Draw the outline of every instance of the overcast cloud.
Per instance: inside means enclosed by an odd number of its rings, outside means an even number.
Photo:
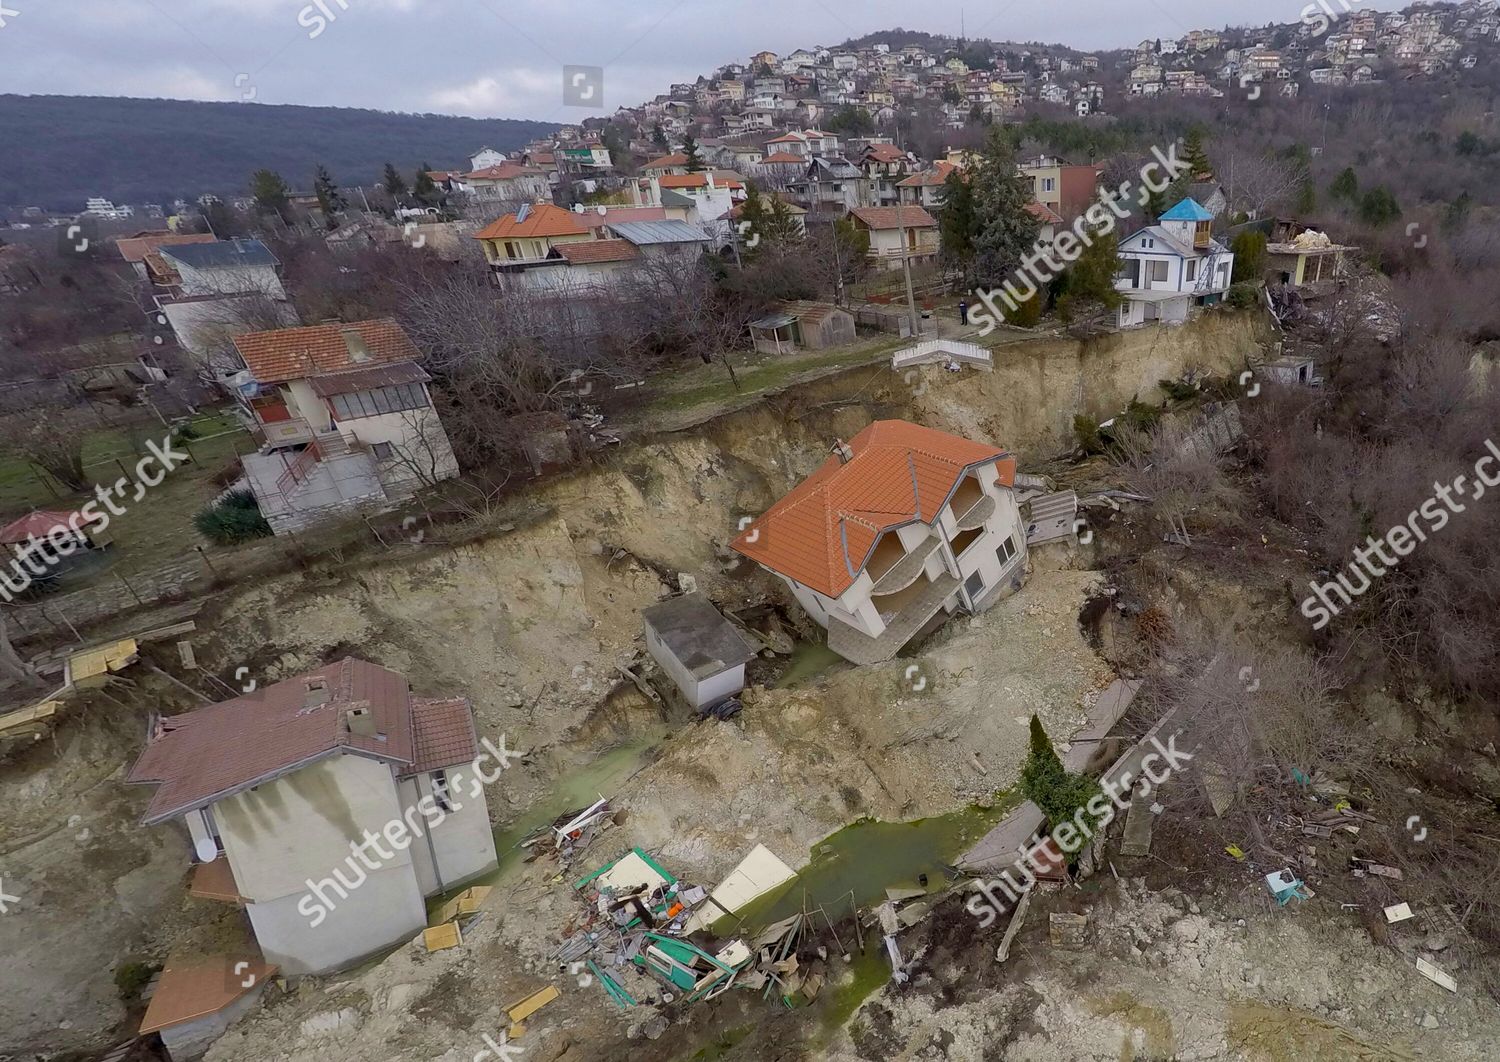
[[[962,14],[969,36],[1004,40],[1037,40],[1089,49],[1131,46],[1143,38],[1179,37],[1189,29],[1299,19],[1299,0],[1059,0],[1016,0],[961,4],[955,0],[760,0],[315,0],[0,0],[0,93],[99,95],[342,106],[568,122],[630,106],[763,47],[782,53],[897,26],[957,35]],[[562,106],[563,65],[604,67],[603,109]]]

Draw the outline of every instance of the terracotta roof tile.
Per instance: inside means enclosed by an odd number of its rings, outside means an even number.
[[[128,775],[127,782],[157,784],[142,822],[150,825],[179,815],[331,755],[356,751],[409,769],[413,759],[411,695],[404,675],[386,668],[350,657],[243,696],[162,720]],[[346,711],[363,706],[373,714],[374,735],[355,734],[347,728]]]
[[[541,171],[512,162],[506,162],[462,175],[465,180],[504,180],[522,176],[542,176]]]
[[[1044,204],[1034,200],[1026,204],[1025,210],[1045,224],[1062,224],[1063,218]]]
[[[848,443],[855,456],[846,463],[835,455],[749,526],[731,545],[737,552],[829,597],[837,597],[852,585],[883,532],[917,520],[930,523],[940,512],[967,468],[998,461],[1000,483],[1013,487],[1016,461],[1002,449],[900,420],[874,422]]]
[[[235,346],[255,379],[263,384],[314,377],[347,370],[369,368],[384,364],[420,361],[422,355],[396,321],[388,318],[344,324],[335,323],[246,334],[234,338]],[[350,334],[361,340],[368,357],[359,361],[350,351]]]
[[[413,699],[411,709],[414,740],[414,763],[403,774],[416,774],[472,762],[478,754],[478,744],[470,702],[465,698]]]
[[[948,175],[957,168],[954,164],[944,161],[939,161],[934,163],[932,167],[906,178],[898,183],[897,187],[916,187],[940,185],[945,183]]]
[[[212,233],[190,234],[179,234],[168,232],[143,233],[136,236],[117,240],[116,246],[125,260],[132,263],[145,260],[147,256],[163,246],[216,242],[216,237]]]
[[[669,174],[661,176],[658,180],[660,187],[668,189],[706,187],[708,179],[706,174],[700,172],[679,175]]]
[[[672,153],[646,162],[642,168],[643,170],[662,169],[673,167],[684,167],[689,163],[686,155],[682,153]]]
[[[585,234],[589,230],[580,218],[573,212],[549,203],[541,203],[530,206],[525,219],[518,221],[516,213],[506,214],[474,234],[475,239],[494,239],[539,238]]]
[[[628,261],[637,258],[637,251],[631,243],[622,239],[611,239],[579,243],[561,244],[553,248],[553,253],[574,265],[581,264]]]
[[[935,227],[937,222],[924,208],[917,206],[902,206],[900,207],[876,207],[854,208],[849,213],[870,228],[880,230],[904,227],[912,228]]]
[[[787,152],[776,152],[762,159],[762,164],[804,164],[809,161],[806,157]]]
[[[38,539],[43,539],[57,527],[71,528],[70,520],[77,517],[79,530],[86,530],[89,523],[105,519],[103,514],[96,515],[93,520],[87,519],[79,512],[54,510],[37,510],[0,528],[0,544],[14,544],[25,543],[33,535]]]

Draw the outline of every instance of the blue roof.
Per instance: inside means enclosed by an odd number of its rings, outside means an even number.
[[[1213,221],[1213,215],[1192,198],[1185,198],[1161,215],[1159,220],[1187,221]]]
[[[162,255],[196,268],[225,268],[277,265],[277,260],[261,241],[252,239],[235,239],[220,242],[166,246],[159,249]]]

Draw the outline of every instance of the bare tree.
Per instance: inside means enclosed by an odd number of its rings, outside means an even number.
[[[1215,159],[1215,171],[1222,182],[1231,205],[1244,210],[1252,216],[1259,217],[1293,201],[1302,185],[1305,176],[1300,166],[1291,160],[1277,158],[1260,151],[1250,150],[1231,142],[1223,143]]]
[[[83,464],[83,445],[88,433],[98,428],[97,419],[80,409],[61,409],[8,415],[0,420],[0,448],[20,456],[42,469],[72,491],[84,491],[90,483]]]

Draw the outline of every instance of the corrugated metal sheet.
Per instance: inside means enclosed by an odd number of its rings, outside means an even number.
[[[708,242],[710,238],[702,229],[683,221],[674,220],[659,221],[617,222],[609,226],[619,237],[637,245],[702,242]]]
[[[311,381],[314,393],[323,397],[368,391],[380,387],[427,381],[431,379],[430,375],[417,364],[407,362],[316,377]]]

